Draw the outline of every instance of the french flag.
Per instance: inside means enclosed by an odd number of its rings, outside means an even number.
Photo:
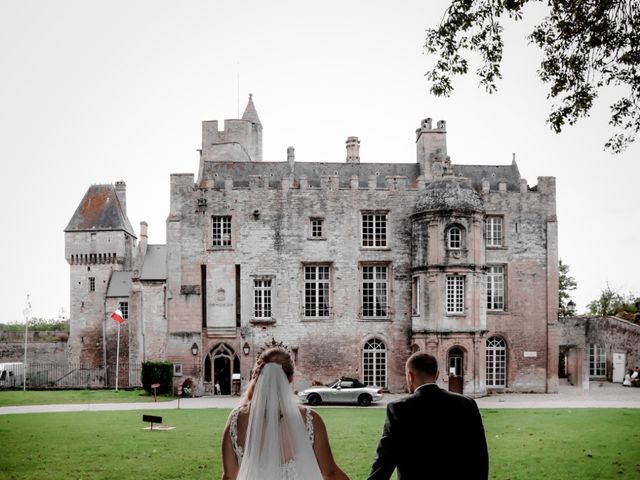
[[[111,318],[117,322],[118,324],[122,324],[125,321],[122,313],[120,309],[117,309],[113,314],[112,312]]]

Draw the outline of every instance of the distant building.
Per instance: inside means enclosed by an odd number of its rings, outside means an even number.
[[[622,384],[626,370],[640,366],[640,325],[613,316],[605,317],[590,317],[582,316],[561,318],[559,322],[561,330],[560,351],[560,367],[559,374],[560,378],[566,378],[572,385],[586,389],[590,388],[590,382],[597,382],[608,381]]]
[[[286,162],[262,160],[262,126],[251,97],[241,120],[226,120],[221,131],[217,121],[203,121],[201,160],[197,174],[171,174],[166,245],[149,245],[144,221],[137,238],[126,216],[125,183],[91,186],[65,230],[66,256],[71,272],[69,361],[107,365],[115,361],[115,323],[108,317],[118,306],[127,318],[121,334],[121,364],[137,365],[144,360],[166,360],[175,364],[176,384],[190,376],[201,393],[211,393],[217,380],[224,394],[232,389],[232,373],[238,373],[246,384],[256,354],[269,342],[281,343],[292,351],[297,365],[296,388],[346,375],[399,392],[405,388],[404,363],[412,351],[425,350],[437,356],[441,366],[440,382],[446,386],[451,371],[467,395],[482,395],[491,390],[550,392],[557,391],[558,355],[558,259],[555,178],[542,176],[532,188],[520,176],[516,162],[506,166],[452,164],[447,154],[446,123],[424,119],[416,133],[417,160],[400,163],[361,163],[358,138],[346,139],[346,162],[296,162],[293,147],[288,149]]]

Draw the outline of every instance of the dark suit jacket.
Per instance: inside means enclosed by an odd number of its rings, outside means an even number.
[[[458,394],[448,392],[433,384],[421,386],[413,395],[388,404],[386,420],[370,475],[369,480],[388,480],[396,467],[398,480],[458,479],[463,480],[486,480],[488,476],[488,452],[482,420],[477,406],[474,400]]]

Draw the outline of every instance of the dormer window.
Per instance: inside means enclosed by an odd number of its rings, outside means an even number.
[[[458,227],[453,225],[448,231],[447,240],[449,250],[460,250],[462,246],[462,230]]]

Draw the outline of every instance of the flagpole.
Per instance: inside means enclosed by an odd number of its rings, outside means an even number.
[[[117,330],[117,339],[116,360],[116,374],[115,387],[115,391],[118,391],[119,369],[119,360],[120,338],[120,324],[118,321]]]
[[[27,362],[27,349],[28,327],[28,322],[31,312],[31,306],[29,298],[29,294],[27,294],[27,308],[23,311],[25,318],[25,328],[24,347],[24,351],[23,374],[23,392],[26,392],[26,384]]]

